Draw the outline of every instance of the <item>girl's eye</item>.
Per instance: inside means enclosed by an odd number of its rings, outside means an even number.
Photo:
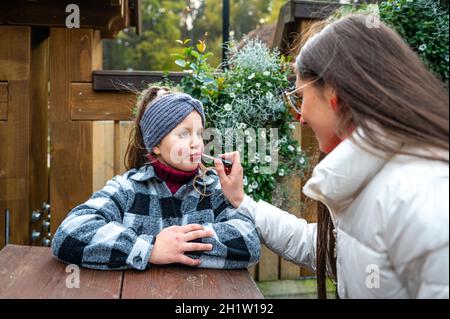
[[[185,131],[179,134],[180,139],[181,138],[186,138],[190,136],[188,135],[190,135],[188,131]]]

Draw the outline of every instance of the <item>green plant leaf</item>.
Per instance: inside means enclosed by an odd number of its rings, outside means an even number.
[[[186,61],[182,59],[179,59],[175,61],[175,65],[176,64],[181,67],[184,68],[186,67]]]

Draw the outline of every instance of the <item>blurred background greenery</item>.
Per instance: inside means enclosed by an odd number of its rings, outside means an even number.
[[[120,33],[116,39],[104,41],[104,69],[129,70],[164,70],[175,71],[180,70],[174,63],[171,54],[181,52],[180,46],[176,43],[175,39],[192,39],[196,41],[203,38],[204,34],[208,32],[208,48],[215,54],[209,59],[211,66],[217,66],[221,62],[222,56],[222,0],[142,0],[141,11],[143,31],[141,35],[136,35],[134,29],[126,29]],[[230,29],[231,37],[238,41],[247,33],[264,26],[273,26],[274,31],[280,8],[287,0],[231,0],[230,5]]]

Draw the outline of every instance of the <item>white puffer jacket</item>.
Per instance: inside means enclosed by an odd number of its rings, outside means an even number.
[[[348,138],[315,167],[312,177],[303,188],[304,194],[313,199],[322,201],[330,210],[337,234],[337,270],[338,292],[340,298],[449,298],[449,165],[442,162],[427,160],[409,156],[397,155],[387,159],[382,159],[363,150]],[[263,242],[271,249],[289,261],[315,270],[316,243],[316,224],[310,224],[263,201],[256,202],[246,195],[240,209],[254,220]]]

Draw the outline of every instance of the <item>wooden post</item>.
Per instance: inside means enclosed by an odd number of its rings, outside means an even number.
[[[290,190],[289,195],[289,203],[286,208],[288,212],[298,217],[303,217],[301,216],[302,208],[302,195],[301,197],[302,180],[300,176],[291,176],[283,181],[283,184]],[[300,267],[294,264],[283,259],[280,259],[280,279],[297,279],[300,275]],[[301,146],[301,134],[302,128],[300,123],[293,123],[296,127],[294,131],[294,137],[299,143]]]
[[[41,209],[43,202],[48,200],[47,183],[47,163],[46,159],[47,137],[46,114],[47,116],[48,46],[46,31],[33,30],[29,27],[0,26],[0,184],[0,249],[5,243],[5,209],[10,210],[10,243],[19,244],[31,244],[30,238],[32,227],[30,218],[32,210]]]
[[[50,198],[52,205],[52,230],[56,229],[72,208],[87,200],[92,195],[92,158],[93,154],[92,141],[93,130],[91,121],[72,121],[71,116],[71,82],[92,82],[91,75],[94,69],[101,69],[102,53],[99,32],[91,29],[78,29],[50,28],[50,50],[51,54],[50,69],[51,92],[50,97],[50,133],[51,153]]]

